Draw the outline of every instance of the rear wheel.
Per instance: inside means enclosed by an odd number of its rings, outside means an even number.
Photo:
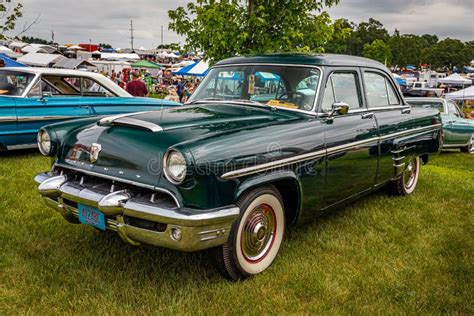
[[[389,188],[390,192],[395,195],[408,195],[414,192],[418,181],[420,170],[420,157],[414,157],[408,162],[404,171],[399,177],[399,178],[392,183]]]
[[[460,148],[461,152],[474,154],[474,135],[472,135],[469,144],[467,146],[463,147]]]
[[[240,218],[233,225],[227,242],[222,246],[217,249],[217,261],[220,272],[227,278],[233,280],[241,280],[266,270],[274,261],[277,255],[282,241],[285,228],[285,218],[283,204],[281,196],[273,186],[269,186],[256,189],[244,194],[237,203],[241,210]]]

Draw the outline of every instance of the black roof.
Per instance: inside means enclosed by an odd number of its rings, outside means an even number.
[[[317,54],[295,53],[279,53],[275,54],[270,54],[229,58],[218,62],[216,66],[235,64],[263,63],[290,64],[312,65],[321,66],[348,66],[361,67],[382,68],[386,71],[386,67],[382,64],[376,61],[366,58],[348,55],[328,54]]]

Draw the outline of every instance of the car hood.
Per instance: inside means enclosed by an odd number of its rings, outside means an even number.
[[[172,147],[178,147],[192,161],[192,154],[186,150],[194,143],[204,144],[207,139],[214,139],[220,135],[236,133],[273,125],[298,119],[298,115],[294,112],[249,106],[217,104],[190,106],[138,113],[105,118],[101,122],[70,132],[63,144],[62,151],[57,162],[61,165],[149,185],[156,186],[162,177],[162,159],[165,152]],[[98,156],[94,155],[98,150]]]

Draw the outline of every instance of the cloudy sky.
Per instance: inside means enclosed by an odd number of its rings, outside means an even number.
[[[51,31],[54,30],[55,40],[60,43],[86,43],[90,40],[94,43],[109,43],[116,47],[130,47],[130,19],[134,20],[135,36],[135,47],[142,47],[149,48],[160,43],[161,26],[164,25],[164,44],[184,40],[167,29],[168,21],[167,11],[186,4],[188,0],[32,0],[19,0],[24,6],[24,17],[19,22],[17,27],[21,30],[25,22],[34,20],[36,16],[40,15],[40,21],[29,30],[25,35],[51,39]],[[426,33],[435,34],[441,38],[448,37],[458,38],[464,40],[474,40],[474,0],[341,0],[339,5],[330,9],[330,13],[333,18],[343,17],[356,22],[365,21],[372,17],[381,21],[391,34],[396,27],[403,33],[422,34]]]

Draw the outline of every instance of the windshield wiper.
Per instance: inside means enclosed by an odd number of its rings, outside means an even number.
[[[231,102],[237,103],[241,103],[254,105],[259,106],[270,107],[267,104],[252,100],[246,99],[237,99],[235,100],[228,100],[228,102],[233,103]]]

